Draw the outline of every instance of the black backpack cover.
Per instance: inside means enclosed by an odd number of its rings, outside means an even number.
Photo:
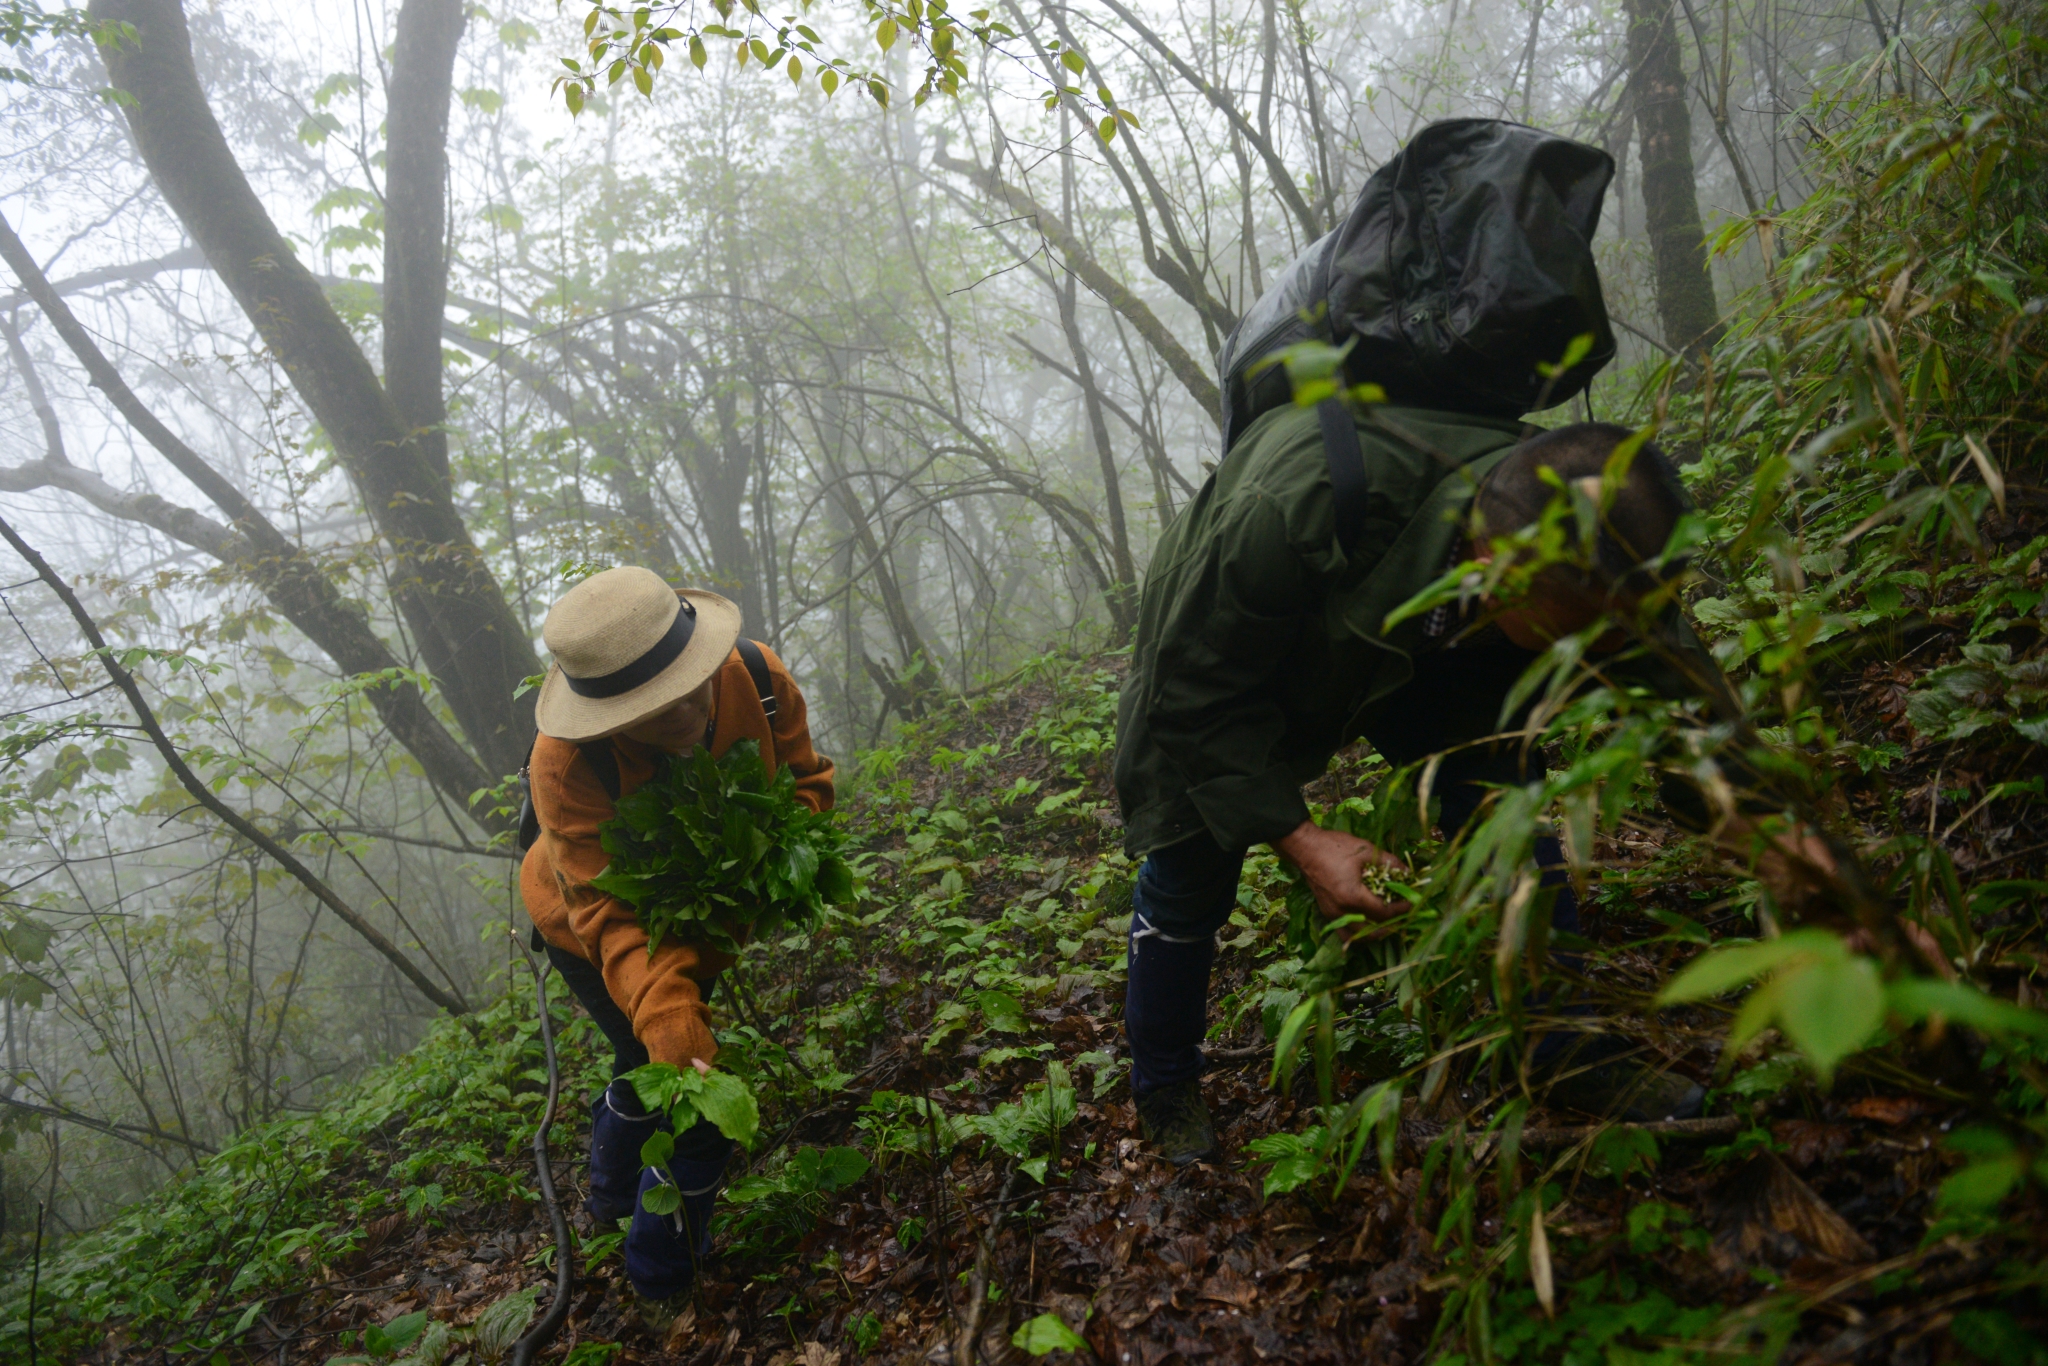
[[[1434,122],[1371,176],[1343,224],[1307,248],[1244,315],[1222,349],[1224,450],[1228,449],[1258,415],[1293,401],[1284,367],[1249,372],[1272,353],[1299,341],[1354,342],[1346,363],[1350,383],[1378,383],[1392,402],[1510,418],[1575,397],[1616,353],[1590,245],[1615,164],[1604,151],[1513,122],[1472,118]],[[1563,374],[1548,380],[1535,367],[1562,359],[1574,338],[1590,333],[1593,347]]]

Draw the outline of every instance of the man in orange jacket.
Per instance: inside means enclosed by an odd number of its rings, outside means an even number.
[[[800,799],[819,812],[832,806],[834,765],[811,744],[804,698],[783,663],[762,645],[740,639],[741,616],[734,604],[711,592],[672,589],[650,569],[627,567],[603,571],[572,588],[549,610],[542,636],[554,660],[540,692],[529,785],[540,834],[524,858],[522,896],[549,958],[614,1049],[613,1082],[594,1103],[588,1212],[603,1224],[632,1216],[625,1251],[629,1279],[645,1301],[666,1302],[686,1293],[709,1246],[708,1221],[731,1143],[706,1120],[677,1138],[669,1176],[685,1198],[678,1214],[658,1217],[643,1209],[639,1196],[661,1179],[639,1165],[640,1146],[667,1119],[646,1113],[624,1073],[653,1060],[708,1071],[717,1051],[706,1002],[730,955],[671,937],[653,952],[632,908],[589,884],[610,862],[597,834],[619,799],[652,778],[663,755],[686,753],[701,743],[718,756],[742,739],[758,741],[764,765],[792,769]]]

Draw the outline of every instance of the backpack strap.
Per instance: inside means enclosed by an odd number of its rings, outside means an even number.
[[[1369,490],[1356,425],[1348,408],[1340,398],[1330,398],[1319,402],[1317,410],[1334,501],[1336,541],[1349,557],[1364,526]]]
[[[747,638],[739,638],[736,643],[736,647],[751,678],[765,715],[772,719],[777,713],[778,706],[767,661],[759,643]]]
[[[621,792],[621,781],[616,751],[609,739],[577,743],[579,752],[598,778],[609,798],[616,804]],[[522,793],[518,847],[521,851],[529,850],[539,839],[541,829],[533,802],[530,774],[532,751],[530,747],[527,763],[520,770]],[[528,948],[535,953],[541,953],[548,947],[537,925],[532,925],[528,938]]]
[[[592,768],[609,798],[616,804],[621,794],[621,781],[616,751],[609,739],[587,742],[579,742],[577,748],[587,764]]]
[[[530,770],[534,747],[537,743],[537,734],[534,743],[530,745],[528,755],[518,772],[521,800],[516,839],[516,848],[522,853],[528,851],[538,842],[541,831],[532,797]]]

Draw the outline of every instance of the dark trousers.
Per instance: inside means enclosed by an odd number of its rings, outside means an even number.
[[[629,1018],[612,999],[597,968],[581,958],[548,945],[547,956],[613,1048],[613,1082],[593,1100],[589,1184],[585,1208],[601,1226],[631,1218],[623,1250],[628,1281],[643,1299],[666,1302],[688,1291],[712,1249],[711,1217],[733,1143],[708,1120],[701,1120],[675,1139],[673,1154],[664,1169],[642,1166],[641,1148],[654,1133],[672,1131],[667,1114],[647,1113],[626,1074],[650,1061],[647,1051],[634,1035]],[[645,1208],[642,1197],[661,1184],[681,1193],[681,1208],[659,1216]]]
[[[1153,852],[1145,859],[1135,883],[1129,944],[1125,1025],[1131,1051],[1133,1091],[1140,1095],[1200,1076],[1206,1066],[1200,1044],[1206,1033],[1209,979],[1215,955],[1215,935],[1234,909],[1245,850],[1226,850],[1205,833]],[[1448,836],[1462,830],[1474,817],[1490,785],[1521,781],[1520,766],[1511,747],[1454,749],[1440,764],[1433,791],[1440,796],[1440,824]],[[1554,931],[1578,932],[1577,898],[1565,878],[1559,841],[1541,836],[1534,847],[1545,885],[1557,887],[1551,921]]]

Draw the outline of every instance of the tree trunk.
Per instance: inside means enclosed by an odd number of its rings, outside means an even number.
[[[698,440],[695,444],[699,464],[697,488],[702,530],[713,554],[713,568],[722,589],[736,597],[746,621],[757,628],[765,618],[762,588],[744,508],[755,459],[749,433],[742,429],[738,393],[730,373],[704,372],[704,381],[712,390],[712,406],[717,426],[716,445]]]
[[[1671,0],[1626,0],[1633,109],[1640,138],[1640,180],[1653,259],[1660,318],[1667,343],[1674,350],[1693,356],[1711,347],[1722,334],[1698,207],[1686,87]]]
[[[262,206],[230,150],[198,82],[184,15],[176,0],[93,0],[89,13],[98,21],[132,23],[140,41],[102,50],[113,85],[132,97],[121,106],[155,184],[253,323],[329,437],[396,560],[392,576],[395,600],[458,721],[490,773],[509,773],[523,762],[532,733],[532,698],[512,699],[521,680],[540,669],[527,625],[514,614],[464,526],[445,474],[426,456],[348,329]]]
[[[444,482],[449,476],[442,377],[441,330],[447,283],[445,204],[448,172],[446,143],[454,61],[464,25],[464,0],[406,0],[398,13],[388,94],[384,238],[383,330],[385,387],[425,462]]]

